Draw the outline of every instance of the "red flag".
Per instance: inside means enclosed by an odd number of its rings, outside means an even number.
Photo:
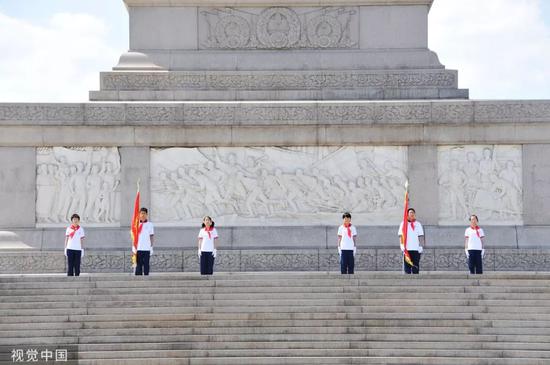
[[[135,200],[134,209],[131,225],[130,231],[132,240],[132,265],[134,268],[137,264],[137,249],[138,245],[140,220],[139,218],[140,212],[140,200],[139,181]]]
[[[408,180],[405,185],[405,190],[404,209],[403,220],[401,234],[401,245],[403,246],[404,250],[403,250],[405,262],[411,266],[414,266],[411,258],[407,248],[407,244],[408,224],[409,224],[408,219],[408,205],[409,201],[408,188]]]

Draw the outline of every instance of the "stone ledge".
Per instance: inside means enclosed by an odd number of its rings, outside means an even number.
[[[290,90],[346,89],[375,87],[382,88],[408,88],[415,87],[438,88],[458,88],[457,71],[451,70],[412,70],[364,71],[360,70],[344,71],[279,71],[275,72],[265,71],[205,71],[185,72],[181,71],[159,72],[102,72],[100,86],[101,91],[118,90],[146,91],[151,90],[269,90],[277,91]]]
[[[288,125],[379,124],[430,124],[463,126],[467,124],[510,123],[550,122],[550,100],[535,100],[477,101],[470,100],[456,101],[431,101],[415,100],[413,101],[325,101],[271,102],[191,102],[75,103],[71,104],[53,103],[0,103],[0,125],[31,126],[131,126],[148,125],[187,126],[208,124],[233,126],[246,125]]]
[[[333,250],[289,250],[220,250],[216,263],[215,270],[221,272],[260,271],[339,271],[338,254]],[[550,271],[550,249],[496,249],[488,250],[484,262],[484,271]],[[61,252],[42,251],[24,252],[7,251],[0,256],[0,274],[33,273],[63,273],[66,269],[66,260]],[[131,272],[130,259],[131,251],[95,251],[87,251],[80,270],[84,273],[107,272]],[[199,272],[198,258],[196,250],[185,250],[173,251],[157,250],[152,258],[152,272]],[[356,258],[356,270],[361,271],[401,271],[402,255],[399,249],[367,249],[358,251]],[[465,255],[463,249],[427,249],[421,260],[421,270],[432,271],[468,271]]]
[[[434,0],[296,0],[292,1],[286,0],[212,0],[124,0],[125,4],[130,7],[143,6],[223,6],[326,6],[359,5],[373,6],[390,5],[424,5],[431,6]]]

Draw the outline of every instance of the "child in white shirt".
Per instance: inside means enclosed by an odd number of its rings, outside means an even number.
[[[470,225],[465,231],[465,252],[468,259],[468,263],[469,269],[471,274],[483,274],[483,263],[482,263],[485,252],[483,246],[484,231],[478,225],[478,219],[476,215],[470,215]]]
[[[202,227],[198,236],[198,254],[200,261],[200,269],[201,275],[212,275],[213,273],[214,260],[217,255],[217,248],[216,241],[218,238],[217,230],[214,228],[215,224],[211,217],[205,216],[203,219]]]
[[[65,242],[64,246],[65,248],[65,255],[67,258],[67,276],[80,276],[80,271],[81,259],[84,255],[84,249],[82,244],[85,238],[85,234],[84,230],[80,225],[80,218],[78,214],[73,214],[71,217],[71,225],[66,229]]]
[[[354,274],[354,259],[356,251],[356,242],[357,230],[351,223],[351,214],[347,212],[342,215],[343,223],[338,230],[338,250],[340,258],[341,270],[341,274]]]

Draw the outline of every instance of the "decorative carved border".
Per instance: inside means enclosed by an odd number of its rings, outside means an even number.
[[[215,72],[184,72],[180,71],[164,72],[134,72],[130,73],[114,72],[101,72],[101,91],[117,90],[121,91],[144,90],[223,90],[227,89],[244,90],[316,90],[330,88],[346,89],[365,88],[457,88],[457,72],[450,70],[410,70],[401,72],[391,71],[291,71],[273,73],[264,71],[228,72],[221,71]]]
[[[466,126],[474,130],[488,124],[502,124],[503,129],[507,124],[512,129],[516,123],[542,123],[550,122],[550,100],[537,101],[396,101],[380,102],[376,101],[356,102],[301,102],[291,103],[245,102],[234,103],[226,102],[101,103],[57,104],[16,103],[0,103],[0,126],[100,126],[104,127],[149,125],[178,127],[183,126],[221,125],[230,127],[239,126],[275,126],[279,125],[300,126],[366,125],[419,124],[432,128]],[[507,143],[519,143],[530,140],[532,134],[516,134],[516,138],[506,139]],[[538,137],[542,137],[546,126],[538,125],[542,129]],[[490,139],[496,143],[500,139]]]
[[[339,266],[336,250],[221,250],[216,260],[215,270],[220,272],[259,271],[339,271]],[[550,249],[494,249],[487,252],[484,262],[484,271],[550,271]],[[62,252],[6,252],[0,258],[0,273],[29,273],[64,272],[66,263]],[[152,258],[151,272],[199,272],[197,255],[195,250],[176,251],[172,250],[155,250],[155,254]],[[130,253],[126,251],[88,251],[82,262],[82,272],[131,272],[130,261]],[[459,271],[468,272],[467,264],[463,249],[428,249],[421,260],[421,271]],[[357,268],[361,271],[401,271],[401,254],[399,249],[366,249],[359,251],[356,257]]]

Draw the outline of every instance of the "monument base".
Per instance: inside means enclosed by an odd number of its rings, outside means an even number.
[[[219,249],[215,264],[215,272],[266,271],[339,271],[339,259],[336,249],[329,249],[232,250]],[[31,273],[66,273],[66,259],[61,251],[46,251],[30,250],[20,251],[10,250],[1,253],[0,262],[0,274]],[[488,249],[483,263],[485,271],[550,271],[550,249]],[[131,250],[117,251],[87,249],[82,262],[81,272],[86,273],[109,272],[131,272]],[[196,249],[155,249],[154,254],[151,258],[151,272],[199,272],[199,262]],[[359,251],[356,256],[356,271],[402,271],[402,255],[399,249],[370,248]],[[463,249],[426,249],[422,256],[420,265],[421,271],[461,271],[468,272],[468,266]]]
[[[210,101],[251,100],[382,100],[409,99],[468,99],[468,89],[457,89],[457,72],[453,70],[435,69],[403,69],[367,70],[358,69],[340,71],[328,70],[305,71],[301,70],[289,71],[260,71],[254,70],[238,71],[230,70],[212,71],[127,71],[101,72],[100,91],[90,91],[90,101],[165,101],[206,100]]]

